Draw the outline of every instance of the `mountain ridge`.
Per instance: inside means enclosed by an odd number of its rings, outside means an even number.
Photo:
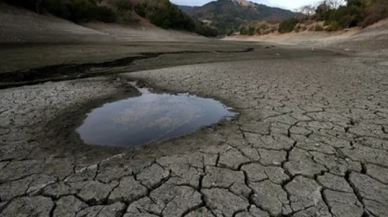
[[[289,10],[273,7],[244,0],[216,0],[208,3],[202,6],[179,6],[180,9],[190,16],[204,22],[220,31],[221,33],[226,34],[231,31],[235,31],[239,29],[239,27],[252,21],[268,21],[279,22],[299,15]]]

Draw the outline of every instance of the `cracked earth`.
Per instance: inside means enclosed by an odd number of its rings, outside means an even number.
[[[0,217],[14,216],[125,217],[173,217],[177,216],[196,217],[204,216],[247,217],[345,217],[388,216],[388,73],[383,60],[359,56],[347,57],[321,56],[318,51],[304,57],[289,59],[280,58],[191,65],[109,76],[57,82],[5,89],[0,92]],[[185,92],[219,100],[232,107],[240,114],[235,121],[220,123],[212,129],[202,129],[193,134],[166,142],[133,148],[118,148],[89,146],[82,143],[74,130],[89,110],[109,101],[138,94],[134,88],[127,84],[127,80],[136,80],[144,82],[156,91]]]

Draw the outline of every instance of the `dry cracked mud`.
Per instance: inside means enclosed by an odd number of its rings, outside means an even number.
[[[251,54],[250,60],[182,66],[101,77],[88,78],[3,89],[0,94],[0,216],[101,217],[173,217],[178,216],[197,217],[201,216],[250,217],[345,217],[388,216],[388,72],[383,59],[354,56],[334,56],[310,51],[306,55],[293,58],[280,58],[283,54],[280,49],[273,58],[255,59],[255,53]],[[139,94],[127,83],[127,79],[141,81],[158,91],[180,92],[218,99],[239,112],[239,117],[231,122],[223,122],[211,129],[202,129],[193,134],[166,142],[133,148],[115,148],[83,145],[74,129],[82,120],[86,112],[106,102]]]

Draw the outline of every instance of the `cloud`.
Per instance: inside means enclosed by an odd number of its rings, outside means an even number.
[[[305,5],[314,4],[316,4],[322,0],[272,0],[250,0],[253,2],[264,4],[269,6],[278,7],[284,8],[292,10],[297,9]],[[212,0],[171,0],[171,2],[180,5],[201,6],[211,1]]]

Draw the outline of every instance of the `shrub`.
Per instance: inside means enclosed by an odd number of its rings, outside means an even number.
[[[5,2],[9,4],[14,5],[20,7],[22,7],[29,10],[34,10],[32,11],[38,12],[39,10],[40,5],[40,1],[26,0],[2,0]]]
[[[182,12],[176,5],[172,4],[167,0],[156,0],[151,2],[145,2],[137,4],[134,8],[137,14],[150,20],[150,22],[160,27],[167,29],[180,29],[190,31],[195,31],[196,27],[194,21],[187,15]]]
[[[314,28],[314,31],[324,31],[324,29],[321,25],[317,24],[316,24]]]
[[[270,27],[267,23],[263,22],[261,23],[260,24],[258,28],[261,29],[268,29]]]
[[[244,26],[242,27],[240,27],[239,31],[241,35],[247,35],[248,33],[248,31],[246,27]]]
[[[43,3],[43,7],[46,12],[49,13],[50,13],[59,17],[70,20],[74,20],[73,17],[73,12],[75,9],[74,3],[72,1],[68,0],[63,0],[53,1],[45,0]]]
[[[334,22],[331,22],[328,28],[328,31],[336,31],[340,30],[340,26],[338,22],[336,21],[332,21]]]
[[[135,11],[139,16],[144,17],[146,16],[147,3],[145,2],[143,3],[137,4],[134,8]]]
[[[255,34],[255,30],[256,30],[254,26],[249,26],[248,29],[247,35],[251,36]]]
[[[103,22],[112,23],[116,21],[116,15],[110,8],[106,7],[93,7],[88,10],[90,10],[89,14],[90,13],[89,17],[84,18],[87,20],[98,20]]]
[[[72,2],[72,7],[71,5],[69,10],[69,7],[64,7],[70,11],[70,18],[64,17],[60,14],[52,13],[55,15],[65,18],[69,19],[75,22],[83,22],[92,20],[96,20],[104,22],[113,22],[116,20],[116,16],[114,12],[110,9],[104,6],[97,6],[94,1],[88,0],[72,0],[67,2]],[[49,0],[53,2],[58,0]],[[60,9],[63,10],[63,7]],[[58,3],[53,3],[56,4]]]
[[[364,28],[377,22],[388,17],[388,3],[385,1],[387,0],[373,0],[370,5],[366,11],[365,15],[365,19],[362,21],[360,25]]]
[[[118,12],[122,12],[131,11],[133,10],[133,5],[131,1],[125,0],[119,0],[114,3],[114,4],[117,9]]]
[[[280,23],[279,28],[279,33],[285,33],[294,31],[295,28],[298,23],[298,20],[294,18],[290,19],[284,21]]]
[[[196,22],[195,32],[200,35],[207,37],[216,37],[219,33],[216,29],[209,26],[206,26],[205,24],[198,22],[197,24]],[[234,33],[232,32],[228,33],[230,34],[230,35]]]
[[[336,22],[341,29],[346,28],[354,27],[358,25],[363,19],[362,9],[360,7],[353,5],[349,6],[343,6],[338,9],[339,10],[334,11],[332,15],[330,17],[330,26],[332,22]]]
[[[315,18],[319,20],[328,20],[330,16],[333,11],[333,10],[330,6],[327,1],[323,1],[317,8],[315,12]]]

